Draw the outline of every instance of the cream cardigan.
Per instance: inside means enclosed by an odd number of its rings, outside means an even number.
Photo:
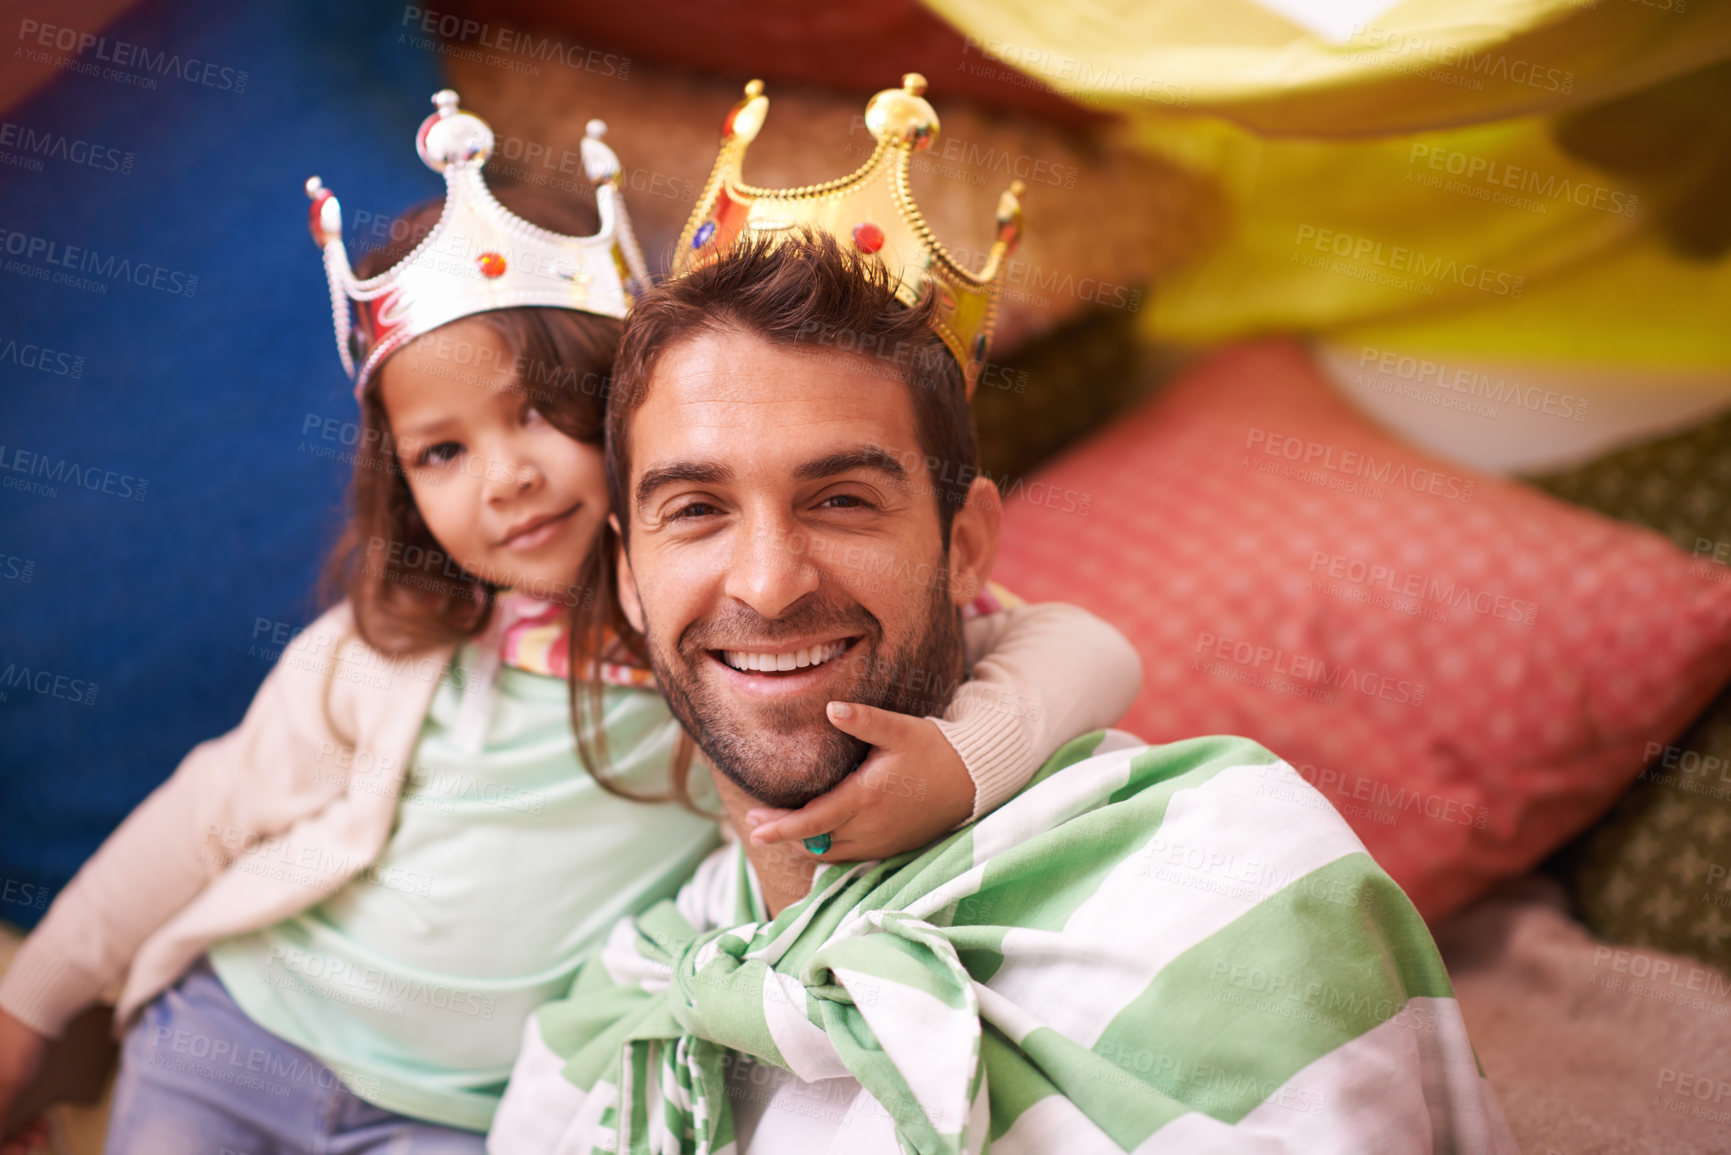
[[[195,747],[171,776],[129,815],[63,890],[0,980],[0,1007],[50,1037],[124,974],[115,1020],[117,1030],[219,939],[265,927],[316,905],[377,859],[390,835],[401,785],[433,694],[452,655],[450,647],[399,659],[388,658],[359,641],[346,603],[323,615],[287,645],[236,730]],[[1014,794],[1062,738],[1113,724],[1141,685],[1140,659],[1116,630],[1074,606],[1024,605],[966,621],[970,675],[938,723],[976,780],[976,818]]]

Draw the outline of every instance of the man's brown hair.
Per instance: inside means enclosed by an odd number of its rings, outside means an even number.
[[[910,309],[895,296],[896,280],[880,259],[843,245],[827,233],[803,229],[789,236],[755,234],[723,257],[680,278],[660,284],[640,298],[626,322],[616,360],[607,413],[606,459],[611,502],[623,532],[629,534],[629,420],[644,402],[657,362],[674,345],[702,334],[735,331],[754,334],[774,344],[864,359],[881,370],[886,389],[904,385],[912,398],[917,433],[947,550],[953,515],[966,501],[977,468],[977,446],[960,365],[929,324],[936,302],[928,295]]]

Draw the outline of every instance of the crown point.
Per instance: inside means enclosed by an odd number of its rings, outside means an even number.
[[[606,124],[598,119],[591,119],[586,126],[586,134],[579,147],[585,171],[590,180],[598,184],[612,180],[620,174],[621,166],[616,155],[602,139],[606,131]]]
[[[306,190],[311,202],[308,212],[309,229],[315,244],[321,248],[333,241],[340,240],[342,227],[340,207],[334,194],[324,187],[319,177],[313,176],[306,181]]]
[[[936,112],[920,93],[924,90],[924,79],[918,73],[908,73],[901,89],[886,89],[873,96],[866,108],[864,120],[868,129],[879,142],[905,146],[915,151],[927,148],[938,133],[939,123]]]
[[[1023,181],[1015,180],[1007,190],[1000,195],[997,213],[998,241],[1006,255],[1014,249],[1019,240],[1022,227],[1022,211],[1020,199],[1025,187]]]
[[[748,144],[755,140],[767,116],[768,100],[763,94],[764,84],[759,80],[753,80],[745,86],[745,97],[733,106],[723,124],[724,136],[733,138]]]
[[[457,106],[458,96],[454,90],[446,89],[434,95],[433,99],[439,110],[424,120],[416,136],[417,151],[429,168],[441,172],[454,165],[479,167],[490,157],[494,143],[493,134],[485,122],[471,113],[461,111]]]

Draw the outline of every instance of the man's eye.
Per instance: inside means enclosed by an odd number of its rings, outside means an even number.
[[[462,444],[452,441],[446,441],[428,447],[422,450],[416,459],[416,464],[422,467],[444,465],[455,459],[462,451]]]
[[[668,515],[667,520],[693,519],[708,516],[718,512],[717,507],[705,502],[691,502],[677,509]]]
[[[871,503],[859,495],[855,494],[835,494],[825,499],[821,504],[824,507],[841,509],[846,508],[872,508]]]

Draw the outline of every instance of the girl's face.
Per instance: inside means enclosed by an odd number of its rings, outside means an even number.
[[[378,384],[399,459],[417,507],[433,535],[457,563],[480,579],[536,596],[565,601],[609,511],[602,447],[579,442],[558,431],[542,416],[512,370],[513,354],[494,330],[472,316],[447,325],[406,345],[384,362]]]

